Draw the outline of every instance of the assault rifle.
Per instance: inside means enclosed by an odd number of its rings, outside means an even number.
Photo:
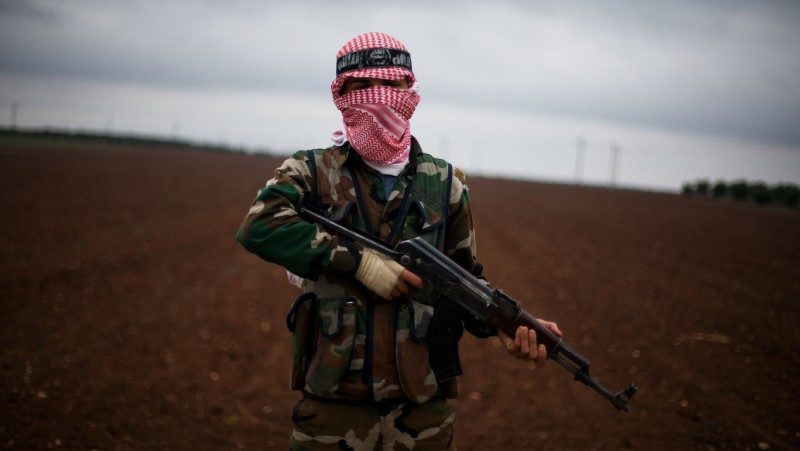
[[[423,279],[424,287],[409,296],[425,304],[435,306],[435,313],[430,326],[431,333],[429,343],[431,364],[437,380],[441,382],[461,374],[457,342],[460,337],[462,312],[466,312],[513,337],[518,327],[523,325],[535,331],[538,343],[545,344],[548,359],[552,359],[572,374],[576,380],[585,384],[613,403],[618,410],[629,411],[628,403],[638,389],[633,383],[615,395],[601,385],[589,374],[589,362],[522,308],[520,304],[499,289],[492,289],[488,284],[464,269],[419,237],[402,241],[393,248],[389,244],[366,235],[362,232],[340,224],[303,206],[298,212],[301,218],[318,224],[330,231],[389,256]]]

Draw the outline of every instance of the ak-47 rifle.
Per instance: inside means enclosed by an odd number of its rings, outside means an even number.
[[[522,325],[534,330],[538,341],[546,347],[548,358],[553,360],[574,375],[575,380],[582,382],[605,397],[619,410],[628,412],[628,403],[638,389],[635,384],[630,384],[626,389],[614,394],[598,383],[589,373],[589,362],[521,307],[519,303],[500,290],[491,288],[488,284],[464,269],[419,237],[401,241],[393,248],[389,244],[366,235],[361,231],[343,225],[303,206],[298,212],[301,218],[319,224],[327,230],[382,253],[390,257],[423,279],[424,287],[411,295],[413,299],[436,307],[432,321],[429,341],[431,365],[437,380],[441,382],[461,374],[461,369],[457,351],[457,342],[461,333],[461,315],[463,311],[513,337],[518,327]]]

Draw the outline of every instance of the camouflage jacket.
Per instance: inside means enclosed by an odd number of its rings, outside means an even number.
[[[305,278],[304,294],[295,301],[286,322],[293,333],[293,352],[292,387],[320,397],[353,400],[384,400],[407,399],[422,403],[436,396],[455,397],[456,391],[455,379],[438,385],[428,362],[427,329],[434,307],[406,298],[389,302],[370,292],[353,278],[360,260],[360,246],[323,230],[318,225],[301,220],[296,213],[298,206],[311,200],[331,206],[335,220],[352,225],[392,244],[414,236],[421,236],[469,271],[475,266],[475,240],[464,174],[443,161],[422,152],[416,140],[412,137],[411,160],[404,172],[400,174],[392,191],[386,197],[381,176],[366,165],[349,145],[299,152],[284,162],[258,194],[237,234],[238,241],[248,250]],[[494,333],[483,325],[467,319],[466,328],[477,336],[484,337]]]

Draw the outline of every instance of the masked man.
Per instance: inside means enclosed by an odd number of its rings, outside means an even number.
[[[433,372],[427,339],[434,308],[413,296],[414,290],[422,287],[422,280],[396,262],[298,217],[297,210],[303,204],[327,207],[332,219],[359,229],[391,244],[419,235],[467,270],[475,268],[475,241],[464,173],[445,162],[424,152],[410,132],[410,120],[420,98],[410,56],[404,44],[384,33],[364,33],[347,42],[337,53],[336,77],[331,86],[334,104],[342,114],[343,128],[333,133],[334,147],[298,152],[282,164],[258,194],[236,236],[245,249],[286,268],[304,291],[292,307],[286,321],[293,334],[292,388],[304,393],[293,413],[291,449],[453,449],[453,410],[445,400],[457,395],[456,378],[438,381]],[[498,333],[510,354],[543,365],[547,355],[532,331],[520,326],[514,338]],[[466,314],[458,324],[479,337],[496,336],[497,332]],[[557,325],[545,322],[559,336]]]

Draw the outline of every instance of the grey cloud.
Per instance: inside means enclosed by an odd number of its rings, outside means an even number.
[[[0,2],[0,72],[8,75],[64,77],[191,89],[290,91],[326,96],[333,69],[333,52],[353,34],[380,29],[396,35],[410,46],[426,100],[629,123],[686,131],[717,134],[800,147],[800,34],[800,5],[789,2],[532,2],[450,2],[438,4],[413,1],[389,7],[352,1],[336,2],[119,2],[77,1],[73,2]]]
[[[13,17],[26,18],[48,22],[57,21],[58,15],[48,8],[37,3],[25,0],[17,1],[7,0],[5,1],[0,1],[0,17]]]
[[[45,24],[28,17],[0,17],[0,39],[11,44],[0,48],[0,69],[4,73],[41,76],[61,76],[149,85],[192,88],[263,89],[300,89],[320,83],[318,65],[321,58],[311,38],[307,44],[282,39],[282,30],[293,24],[285,23],[269,8],[259,11],[263,22],[256,22],[247,11],[218,10],[181,3],[122,3],[80,2],[61,6],[59,10],[50,11],[51,16],[59,19],[57,24]]]
[[[455,58],[450,73],[434,73],[431,82],[447,87],[435,93],[453,101],[468,98],[499,107],[617,121],[705,133],[714,133],[797,146],[800,142],[800,133],[795,125],[800,121],[800,55],[792,49],[800,47],[800,36],[797,32],[797,8],[764,11],[731,6],[717,10],[714,5],[699,5],[689,10],[650,5],[648,10],[636,1],[639,10],[630,11],[625,2],[625,9],[585,9],[578,7],[556,15],[551,11],[525,15],[532,7],[513,6],[505,15],[510,20],[483,27],[463,44],[480,57],[478,65],[468,57]],[[489,79],[488,83],[474,84],[471,78],[453,79],[452,74],[476,74]],[[491,19],[492,10],[475,10],[473,15]],[[522,43],[508,39],[509,35],[527,37]],[[514,28],[533,27],[526,33],[513,33]],[[501,52],[502,47],[514,48],[514,52]],[[547,42],[555,34],[560,41]]]

